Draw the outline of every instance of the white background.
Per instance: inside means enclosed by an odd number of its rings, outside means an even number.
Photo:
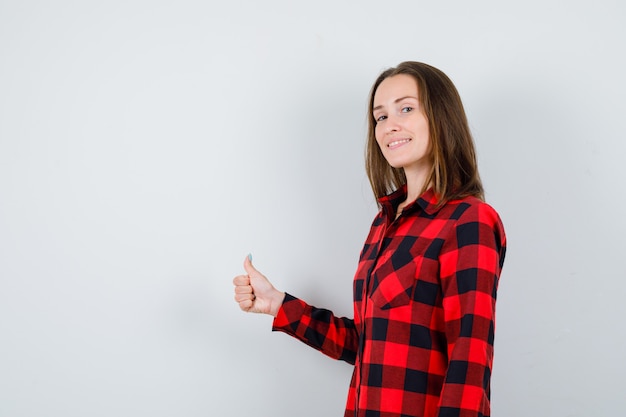
[[[427,62],[447,72],[461,92],[476,140],[488,201],[499,211],[507,229],[509,247],[499,293],[492,409],[494,416],[616,416],[626,412],[626,364],[624,238],[626,128],[624,124],[626,7],[622,1],[313,1],[0,1],[0,417],[44,416],[341,416],[352,367],[332,360],[286,336],[270,332],[271,317],[243,314],[234,303],[231,282],[247,253],[277,287],[342,315],[351,315],[351,282],[360,249],[376,209],[362,165],[367,93],[378,72],[407,59]]]

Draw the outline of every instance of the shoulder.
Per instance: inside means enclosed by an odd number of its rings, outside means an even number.
[[[502,224],[501,218],[496,210],[489,204],[473,196],[469,196],[461,199],[449,201],[441,210],[447,212],[441,214],[447,214],[452,220],[456,220],[458,225],[470,222],[479,222],[485,224],[494,226]]]
[[[458,240],[473,242],[485,239],[489,240],[494,239],[498,246],[502,246],[506,245],[506,236],[504,226],[498,212],[489,204],[475,197],[466,197],[461,199],[450,201],[442,208],[443,215],[448,217],[453,222],[452,229],[454,234]]]
[[[507,240],[503,224],[497,211],[487,203],[475,197],[467,197],[462,199],[451,201],[443,207],[452,212],[450,229],[441,252],[444,260],[451,261],[455,268],[462,262],[471,262],[466,266],[470,269],[472,260],[479,262],[485,270],[495,266],[501,270],[506,250]]]

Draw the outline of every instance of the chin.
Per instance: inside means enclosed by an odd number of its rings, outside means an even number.
[[[387,160],[388,164],[393,168],[398,169],[402,169],[406,167],[407,165],[408,164],[398,161],[391,161]]]

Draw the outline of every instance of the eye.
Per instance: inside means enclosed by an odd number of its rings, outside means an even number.
[[[413,109],[412,107],[408,106],[404,107],[403,107],[401,111],[404,113],[407,113],[412,111]]]
[[[376,122],[379,122],[384,120],[388,117],[385,115],[381,115],[376,118],[375,117]]]

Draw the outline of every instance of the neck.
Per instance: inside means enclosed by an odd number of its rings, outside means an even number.
[[[427,179],[428,174],[425,170],[417,171],[410,171],[405,169],[405,174],[407,181],[407,197],[406,202],[410,202],[416,200],[421,194],[425,187]],[[429,187],[432,184],[428,184]]]

